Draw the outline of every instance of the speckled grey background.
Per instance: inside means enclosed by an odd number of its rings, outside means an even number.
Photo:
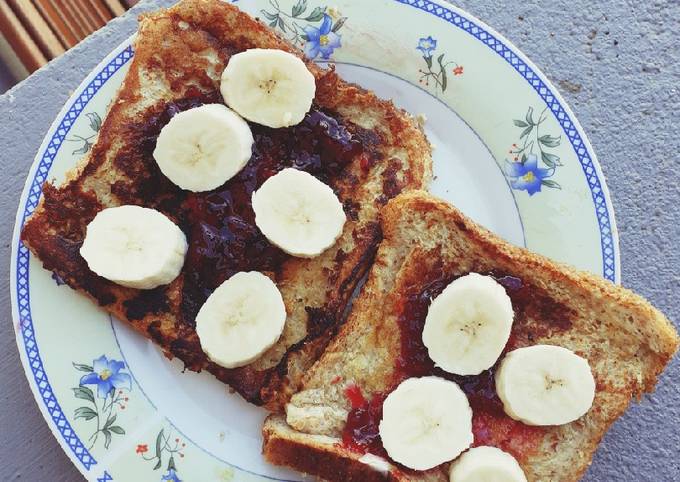
[[[679,0],[559,0],[459,0],[455,3],[500,31],[532,59],[558,87],[580,120],[598,155],[611,190],[621,239],[623,284],[643,294],[678,324],[680,313],[677,297],[680,292],[680,9]],[[0,159],[2,170],[0,201],[3,273],[9,273],[10,241],[18,198],[29,167],[47,128],[74,88],[109,51],[136,29],[135,17],[140,11],[170,4],[170,0],[146,0],[121,19],[116,20],[0,98]],[[676,358],[662,377],[658,391],[630,409],[606,436],[585,481],[680,481],[680,364]],[[38,411],[21,368],[11,324],[8,278],[4,277],[0,291],[3,321],[0,325],[0,481],[72,481],[83,480],[56,443]]]

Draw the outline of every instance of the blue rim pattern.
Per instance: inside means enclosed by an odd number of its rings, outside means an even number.
[[[616,277],[615,248],[610,218],[603,189],[591,156],[584,142],[566,111],[537,73],[499,39],[478,25],[457,13],[429,0],[393,0],[399,3],[413,7],[434,15],[465,31],[485,44],[511,65],[534,89],[554,114],[577,155],[591,191],[599,226],[603,260],[603,276],[614,282]],[[29,290],[29,250],[19,242],[17,253],[17,300],[20,326],[26,354],[34,381],[52,421],[75,456],[87,471],[97,462],[78,438],[64,414],[52,390],[43,366],[36,340],[31,314]],[[38,205],[44,183],[58,151],[67,134],[84,108],[109,78],[133,57],[133,46],[128,46],[110,61],[85,88],[66,113],[49,142],[40,160],[30,188],[21,219],[22,226]],[[96,479],[101,482],[114,480],[106,470],[103,477]]]
[[[97,482],[109,482],[113,481],[113,479],[110,474],[106,471],[104,471],[103,477],[97,478]]]
[[[29,281],[29,250],[19,242],[17,253],[17,300],[20,325],[27,359],[37,388],[55,426],[75,456],[88,471],[97,462],[77,436],[64,414],[53,392],[44,368],[35,336],[30,306]],[[67,111],[48,144],[42,156],[32,182],[21,219],[21,227],[37,207],[42,191],[42,187],[47,178],[50,169],[60,147],[74,123],[89,102],[110,77],[131,59],[134,53],[130,45],[122,51],[107,64],[86,87]],[[103,480],[114,480],[110,478]]]
[[[612,224],[601,182],[599,178],[592,158],[574,123],[558,100],[536,72],[498,38],[483,28],[452,10],[430,0],[395,0],[396,2],[413,7],[436,16],[470,34],[486,45],[512,66],[532,87],[545,102],[558,121],[578,157],[590,189],[595,208],[595,212],[599,227],[603,262],[603,277],[613,282],[616,282],[616,257],[615,252],[616,246],[612,233]]]

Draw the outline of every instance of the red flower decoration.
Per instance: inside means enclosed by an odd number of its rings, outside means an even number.
[[[136,448],[136,453],[138,454],[142,454],[147,452],[148,450],[148,445],[144,444],[138,444]]]
[[[456,66],[453,70],[454,75],[462,75],[463,73],[463,66]]]

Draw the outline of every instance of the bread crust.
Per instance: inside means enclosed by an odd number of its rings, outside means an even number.
[[[211,363],[203,353],[193,327],[182,320],[181,306],[185,285],[184,273],[169,285],[152,290],[141,291],[118,286],[92,273],[78,252],[87,224],[101,208],[133,203],[160,210],[182,225],[182,214],[187,195],[162,176],[148,153],[155,140],[147,127],[163,116],[168,105],[191,98],[207,102],[221,100],[218,81],[230,55],[253,47],[286,50],[302,58],[302,53],[261,23],[227,3],[216,0],[184,0],[169,9],[141,16],[134,56],[123,83],[108,110],[94,146],[60,186],[45,183],[41,203],[22,229],[21,239],[49,270],[56,272],[70,287],[79,291],[159,345],[168,357],[179,357],[191,371],[207,370],[233,387],[247,400],[279,411],[292,392],[297,390],[303,373],[320,354],[339,325],[349,297],[371,263],[380,237],[378,209],[401,191],[425,187],[431,178],[430,146],[417,122],[410,115],[358,86],[342,81],[332,69],[321,69],[312,62],[306,64],[317,80],[316,105],[361,131],[370,164],[358,154],[344,170],[330,182],[345,207],[349,219],[337,244],[319,256],[309,260],[288,257],[275,272],[270,272],[282,292],[289,316],[281,340],[258,360],[244,367],[228,370]]]
[[[452,206],[423,192],[410,192],[398,196],[382,210],[383,239],[367,282],[346,323],[305,378],[302,391],[294,395],[290,403],[299,409],[311,406],[330,406],[337,410],[350,409],[343,390],[350,384],[359,385],[366,398],[392,388],[401,345],[401,332],[397,322],[405,296],[421,289],[434,272],[457,276],[473,271],[484,273],[503,273],[519,278],[539,293],[519,314],[517,305],[512,340],[513,347],[544,343],[569,347],[589,360],[597,385],[594,405],[584,417],[572,423],[556,427],[532,428],[532,437],[514,435],[501,443],[519,459],[529,481],[575,481],[580,479],[590,463],[597,446],[609,427],[625,410],[631,400],[653,390],[659,375],[679,348],[678,334],[666,318],[641,297],[592,274],[579,271],[512,245],[473,222]],[[330,450],[313,437],[286,427],[283,416],[272,416],[265,423],[264,455],[270,461],[294,467],[306,467],[320,450]],[[394,470],[391,477],[403,477],[407,480],[448,480],[446,464],[437,471],[415,474]],[[334,460],[324,459],[329,466],[321,476],[357,456],[340,447]],[[325,435],[338,437],[345,423],[342,419],[337,426],[325,421]],[[489,427],[492,434],[501,433],[506,426],[502,418]],[[560,311],[536,309],[538,303],[556,303]],[[365,477],[375,476],[373,468],[364,465]],[[286,457],[277,452],[285,446]],[[501,439],[491,436],[492,445]],[[568,317],[568,323],[558,323]]]
[[[311,474],[323,480],[333,480],[351,482],[376,482],[390,479],[388,474],[384,474],[374,470],[366,471],[366,465],[359,461],[359,455],[345,450],[335,441],[322,439],[316,443],[310,444],[308,439],[304,437],[300,439],[296,438],[296,434],[286,427],[284,418],[280,415],[276,417],[272,415],[263,433],[264,440],[265,454],[269,462],[279,465],[293,466],[300,472]],[[281,436],[282,431],[287,431],[286,436]]]

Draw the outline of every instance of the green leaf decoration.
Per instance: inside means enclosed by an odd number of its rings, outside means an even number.
[[[88,152],[91,146],[91,144],[90,143],[86,141],[84,145],[80,148],[73,151],[72,153],[73,155],[84,154]]]
[[[526,153],[522,153],[521,160],[522,163],[525,163],[527,159],[527,157]]]
[[[305,18],[306,21],[311,22],[316,22],[322,20],[325,12],[325,7],[316,7],[310,14],[309,16]]]
[[[347,17],[341,17],[335,24],[332,28],[332,32],[336,32],[340,30],[346,21],[347,19]]]
[[[278,15],[276,14],[271,13],[264,10],[261,10],[261,14],[266,18],[271,21],[272,20],[278,19]]]
[[[161,455],[162,451],[163,435],[164,431],[161,429],[156,439],[155,450],[155,454],[159,461],[157,465],[154,469],[155,470],[160,467],[161,463]]]
[[[84,364],[82,364],[72,363],[72,364],[77,370],[90,373],[94,371],[92,366]]]
[[[554,137],[546,134],[546,135],[539,137],[538,141],[542,144],[547,147],[556,147],[560,145],[560,137]]]
[[[97,132],[100,130],[102,122],[100,116],[95,112],[91,112],[93,113],[85,113],[88,118],[90,123],[90,127],[93,131]]]
[[[279,19],[276,16],[276,19],[275,19],[268,24],[271,28],[275,28],[277,25]]]
[[[95,402],[93,391],[89,388],[84,386],[80,386],[72,389],[74,392],[75,397],[81,399],[89,401],[93,403]]]
[[[80,407],[75,410],[74,415],[74,419],[83,418],[86,420],[89,420],[94,418],[97,417],[97,412],[92,409],[93,408],[87,407]]]
[[[529,125],[535,125],[535,123],[533,120],[533,107],[529,107],[525,117],[526,121],[528,124]]]
[[[110,416],[106,422],[104,426],[104,428],[107,428],[114,423],[117,417],[117,415],[113,414],[115,415]]]
[[[285,33],[286,31],[285,24],[282,18],[279,17],[278,20],[278,25],[281,30]]]
[[[425,56],[423,57],[428,67],[428,69],[431,69],[432,65],[432,56]]]
[[[121,427],[116,425],[112,426],[111,426],[107,429],[114,433],[121,435],[123,435],[125,434],[125,430]]]
[[[443,64],[444,54],[440,54],[437,58],[437,62],[438,62],[440,69],[441,77],[441,83],[442,91],[445,91],[447,87],[447,75],[445,66]]]
[[[541,184],[545,186],[550,188],[561,189],[561,185],[558,183],[554,181],[546,179],[541,180]]]
[[[557,166],[561,166],[562,164],[560,161],[560,157],[554,154],[548,153],[542,150],[541,155],[542,159],[545,164],[549,167],[553,168]]]
[[[105,442],[104,446],[107,450],[109,448],[112,438],[111,432],[109,430],[105,429],[104,428],[101,432],[104,434],[105,438]]]
[[[530,125],[521,133],[520,138],[521,139],[525,137],[532,131],[533,127],[533,125]]]
[[[171,455],[168,464],[168,470],[176,470],[176,464],[175,466],[174,456]]]
[[[292,7],[291,14],[293,17],[297,17],[302,13],[305,11],[307,4],[307,0],[299,0],[297,4]]]
[[[515,126],[524,128],[528,126],[529,125],[525,122],[524,121],[515,119],[513,122]]]

